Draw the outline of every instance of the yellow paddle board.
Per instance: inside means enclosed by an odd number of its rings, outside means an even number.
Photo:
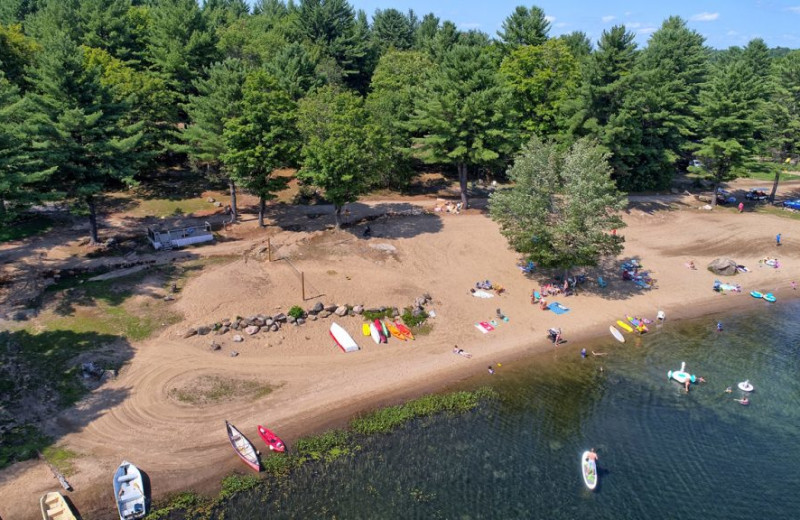
[[[617,320],[617,325],[621,328],[628,332],[633,332],[633,328],[627,323],[621,320]]]
[[[362,334],[365,336],[370,336],[371,334],[370,327],[368,323],[364,323],[362,326]]]

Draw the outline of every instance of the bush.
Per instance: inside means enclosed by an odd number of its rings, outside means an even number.
[[[412,307],[406,307],[403,312],[401,316],[403,321],[406,325],[410,327],[414,327],[418,326],[424,322],[428,318],[428,314],[423,310],[418,316],[414,316]]]
[[[302,318],[305,316],[305,312],[302,307],[296,305],[292,307],[291,308],[287,314],[292,317],[296,319]]]
[[[371,311],[365,310],[362,315],[366,319],[370,321],[374,321],[375,319],[392,318],[393,309],[389,308],[382,311]]]

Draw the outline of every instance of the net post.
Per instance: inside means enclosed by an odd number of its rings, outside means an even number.
[[[305,294],[305,287],[304,276],[304,272],[300,271],[301,279],[301,291],[302,301],[306,301]]]

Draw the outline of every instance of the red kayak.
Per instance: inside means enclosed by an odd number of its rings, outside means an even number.
[[[270,430],[261,425],[258,425],[258,432],[260,436],[268,446],[270,450],[278,452],[285,452],[285,446],[281,439]]]

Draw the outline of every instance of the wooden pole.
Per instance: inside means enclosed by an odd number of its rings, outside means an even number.
[[[300,273],[301,277],[301,285],[302,301],[304,301],[306,300],[305,295],[305,289],[304,276],[304,272],[302,272]]]
[[[268,262],[270,262],[272,261],[271,250],[271,242],[269,238],[267,239],[268,257]]]

